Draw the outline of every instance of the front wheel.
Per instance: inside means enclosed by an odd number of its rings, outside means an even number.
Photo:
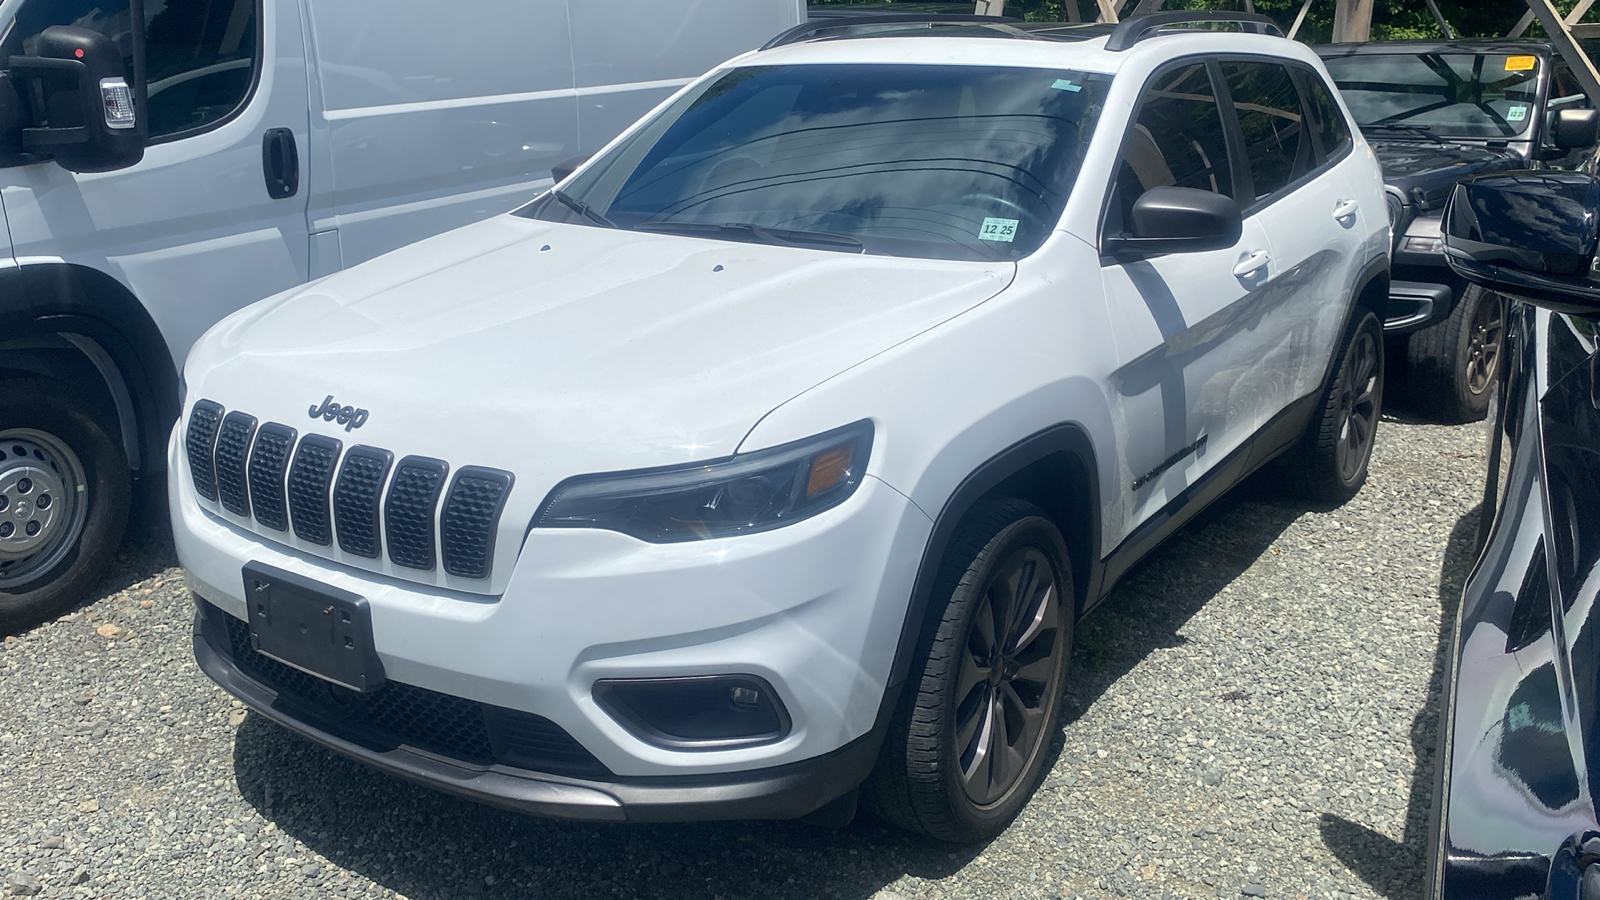
[[[1487,411],[1492,387],[1496,381],[1503,344],[1505,302],[1499,295],[1472,284],[1465,290],[1448,318],[1411,336],[1407,345],[1409,393],[1418,407],[1427,414],[1447,423],[1463,423],[1482,419]]]
[[[33,378],[0,379],[0,626],[27,625],[81,601],[118,547],[127,524],[131,493],[131,477],[123,454],[102,425],[84,410],[73,394],[57,382]]]
[[[941,615],[932,643],[921,652],[906,687],[910,694],[892,721],[877,765],[863,795],[869,809],[888,822],[948,842],[972,842],[997,835],[1023,807],[1040,782],[1049,741],[1056,731],[1061,691],[1071,645],[1076,604],[1069,556],[1058,528],[1034,505],[1010,499],[993,502],[973,515],[952,543],[935,584],[930,615]]]

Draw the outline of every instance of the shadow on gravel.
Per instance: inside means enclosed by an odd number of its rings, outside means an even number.
[[[756,822],[659,825],[622,825],[548,821],[497,810],[418,787],[366,768],[302,740],[258,716],[250,716],[236,732],[234,774],[244,798],[268,821],[341,867],[400,894],[420,900],[466,897],[787,898],[867,898],[906,873],[935,880],[957,872],[983,851],[983,845],[959,848],[923,841],[863,818],[844,830],[833,831],[797,823]],[[277,872],[286,896],[328,897],[335,882],[300,881],[296,867]],[[258,834],[264,862],[289,853],[273,846],[277,838]]]
[[[1107,688],[1156,650],[1182,645],[1185,640],[1178,632],[1205,604],[1252,565],[1298,517],[1313,509],[1303,501],[1283,496],[1270,468],[1245,481],[1196,517],[1126,575],[1108,598],[1077,625],[1072,677],[1064,697],[1063,724],[1075,722]]]
[[[985,845],[954,847],[922,840],[863,817],[846,829],[831,831],[799,823],[727,823],[672,825],[600,825],[539,820],[474,804],[390,778],[310,744],[253,715],[236,732],[234,775],[243,797],[280,829],[338,865],[399,893],[415,898],[494,897],[730,897],[867,898],[905,874],[934,880],[956,873],[984,852]],[[1177,629],[1262,554],[1307,507],[1281,498],[1259,478],[1233,491],[1136,569],[1110,599],[1081,625],[1074,684],[1065,698],[1064,719],[1072,721],[1115,680],[1155,650],[1182,642]],[[304,882],[301,894],[324,896],[330,885]],[[280,872],[289,887],[300,872]],[[263,861],[289,854],[265,851]],[[1011,886],[995,884],[997,896]]]
[[[1412,778],[1403,841],[1398,842],[1370,828],[1325,812],[1319,824],[1326,847],[1372,888],[1391,900],[1410,900],[1423,896],[1428,834],[1432,809],[1439,710],[1445,663],[1464,584],[1475,561],[1474,547],[1481,507],[1475,507],[1459,518],[1449,537],[1438,582],[1438,597],[1441,604],[1440,626],[1427,698],[1413,721],[1410,734],[1416,762]]]

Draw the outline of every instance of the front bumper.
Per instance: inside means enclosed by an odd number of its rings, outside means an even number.
[[[1425,282],[1391,281],[1384,332],[1390,336],[1414,333],[1446,319],[1454,307],[1455,293],[1450,285]]]
[[[786,819],[806,816],[849,791],[867,777],[874,763],[883,731],[879,728],[833,752],[803,762],[751,771],[717,775],[633,778],[560,776],[492,764],[474,765],[406,745],[360,727],[325,708],[276,691],[247,674],[233,652],[226,633],[228,614],[198,597],[193,646],[201,669],[212,679],[264,717],[327,748],[391,774],[460,797],[525,813],[561,819],[640,822]]]
[[[169,449],[169,488],[175,543],[190,585],[223,628],[241,628],[245,617],[243,565],[256,562],[362,597],[369,603],[375,647],[389,681],[435,705],[472,704],[466,715],[490,730],[477,747],[494,744],[496,716],[536,720],[594,765],[557,768],[499,752],[458,753],[449,741],[412,745],[390,738],[362,745],[329,716],[279,695],[278,686],[239,667],[230,641],[196,641],[207,674],[267,716],[353,757],[441,788],[546,814],[573,816],[593,805],[608,817],[633,817],[625,807],[676,807],[670,818],[801,815],[816,798],[865,773],[861,766],[831,760],[872,736],[882,717],[892,661],[931,521],[899,493],[869,476],[849,501],[813,518],[763,534],[680,544],[653,545],[611,532],[571,529],[531,531],[502,596],[469,595],[304,555],[202,510],[195,501],[179,428]],[[769,684],[791,719],[783,736],[760,744],[700,749],[666,746],[618,722],[594,698],[597,681],[710,675],[751,675]],[[739,785],[734,802],[703,792],[642,786],[700,784]],[[568,802],[575,785],[590,791],[583,802]],[[793,773],[827,768],[825,781]],[[747,808],[748,797],[769,798]]]

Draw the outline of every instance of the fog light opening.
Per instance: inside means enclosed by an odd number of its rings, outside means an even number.
[[[786,709],[771,686],[759,677],[746,675],[721,675],[599,681],[592,691],[597,704],[628,731],[645,742],[670,749],[695,750],[725,749],[776,742],[788,734],[792,725]]]

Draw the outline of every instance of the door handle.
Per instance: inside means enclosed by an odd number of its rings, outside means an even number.
[[[298,193],[299,171],[297,147],[292,131],[287,128],[274,128],[264,132],[262,147],[263,170],[268,194],[273,199],[285,199]]]
[[[1359,206],[1357,202],[1353,200],[1337,201],[1333,214],[1335,220],[1344,220],[1354,217],[1358,210]]]
[[[1247,257],[1237,263],[1233,269],[1233,274],[1238,277],[1243,278],[1251,275],[1266,267],[1270,260],[1270,254],[1264,250],[1256,250],[1249,253]]]

